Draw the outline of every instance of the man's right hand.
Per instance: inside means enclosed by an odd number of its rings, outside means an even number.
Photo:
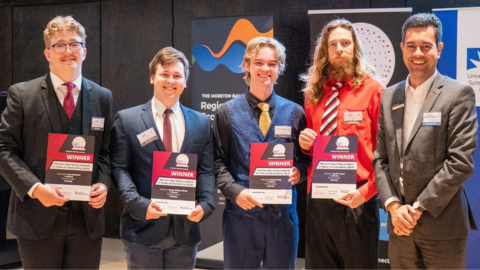
[[[416,212],[414,208],[410,205],[402,205],[398,202],[393,202],[388,205],[388,211],[391,213],[392,223],[394,227],[394,233],[400,236],[408,236],[413,232],[413,228],[416,226],[417,222],[414,216]]]
[[[253,198],[249,192],[249,190],[247,189],[245,189],[241,192],[240,192],[236,199],[236,204],[240,206],[242,209],[247,210],[254,208],[255,206],[262,207],[263,209],[263,205]]]
[[[162,212],[162,211],[161,207],[157,204],[153,202],[151,202],[147,209],[146,218],[146,220],[155,219],[157,219],[161,217],[162,216],[167,216],[167,213]]]
[[[45,207],[56,206],[62,206],[65,202],[69,201],[69,199],[64,197],[64,195],[55,187],[47,185],[42,184],[38,184],[34,189],[32,193],[32,196],[40,201]]]
[[[317,135],[317,134],[314,130],[307,128],[305,130],[301,131],[299,138],[299,143],[301,148],[308,152],[309,150],[310,152],[312,148]]]

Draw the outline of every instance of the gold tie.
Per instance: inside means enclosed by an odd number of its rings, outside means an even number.
[[[269,104],[262,102],[258,104],[258,106],[262,111],[259,121],[259,126],[264,136],[265,136],[268,130],[271,123],[271,120],[269,114],[269,108],[270,108]]]

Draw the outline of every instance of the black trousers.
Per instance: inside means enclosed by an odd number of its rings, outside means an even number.
[[[378,269],[378,248],[379,226],[379,214],[376,200],[377,195],[356,209],[352,209],[348,207],[335,202],[330,199],[312,199],[309,195],[307,206],[306,231],[306,269]]]
[[[100,264],[102,237],[93,240],[89,237],[85,223],[85,218],[83,212],[83,207],[81,202],[68,202],[58,209],[57,217],[52,230],[46,238],[41,240],[33,240],[21,238],[17,238],[18,246],[24,269],[98,269]]]

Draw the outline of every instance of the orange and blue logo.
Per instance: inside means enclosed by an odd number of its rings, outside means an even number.
[[[213,71],[218,65],[225,65],[232,73],[242,73],[240,66],[243,60],[243,56],[245,52],[246,44],[252,39],[259,36],[273,37],[273,28],[266,32],[259,32],[256,28],[250,21],[244,18],[241,18],[234,24],[222,48],[219,52],[214,52],[209,46],[204,44],[193,46],[192,51],[192,65],[196,62],[202,70],[209,72]]]

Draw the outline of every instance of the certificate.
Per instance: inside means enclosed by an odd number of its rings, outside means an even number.
[[[263,204],[292,204],[292,185],[288,180],[293,168],[293,143],[251,143],[249,190],[253,198]]]
[[[197,154],[175,153],[159,151],[154,151],[152,177],[151,200],[162,208],[162,212],[170,214],[188,215],[196,208],[195,199],[197,168]]]
[[[313,199],[328,199],[339,198],[356,188],[357,154],[358,136],[317,136],[314,145],[312,184],[311,194]]]
[[[90,197],[92,178],[94,156],[95,136],[89,136],[49,133],[48,138],[45,184],[57,187],[63,195],[73,201],[89,201]]]

